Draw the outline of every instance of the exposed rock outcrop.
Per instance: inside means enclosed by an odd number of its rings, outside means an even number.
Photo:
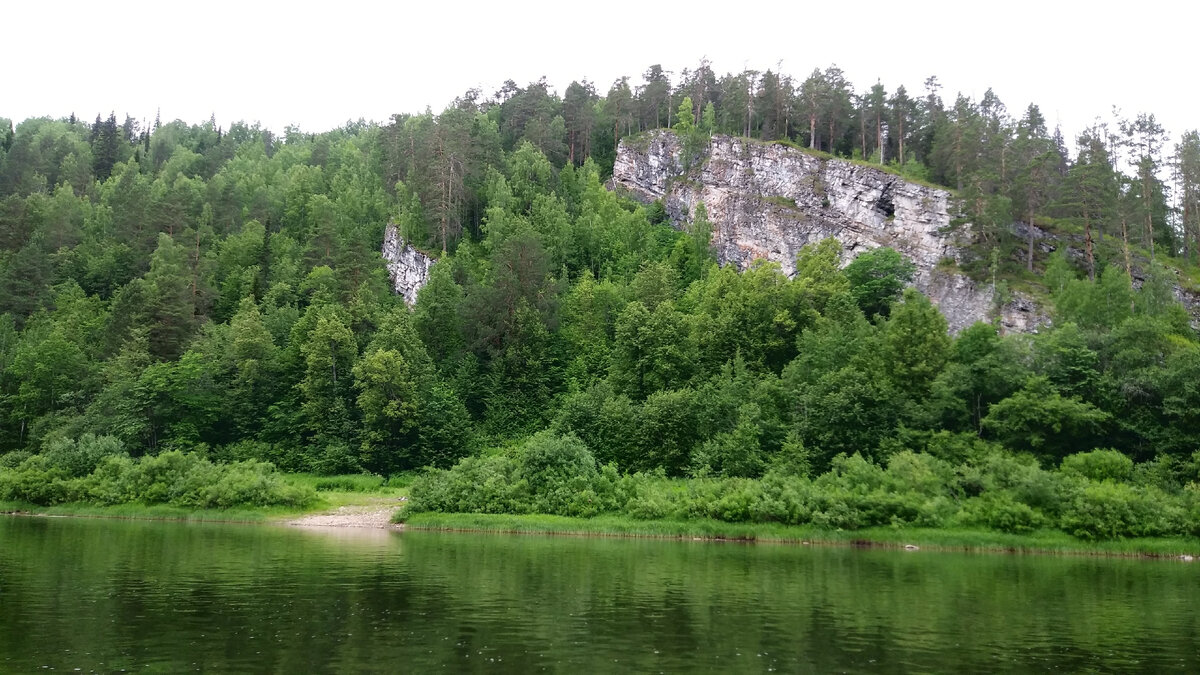
[[[402,295],[409,306],[415,304],[418,292],[428,280],[431,268],[436,260],[407,243],[400,235],[395,224],[387,224],[382,249],[382,255],[386,262],[388,271],[396,293]]]
[[[918,268],[913,284],[939,306],[955,333],[979,320],[987,321],[996,315],[992,290],[952,270],[969,242],[951,228],[948,191],[912,183],[891,173],[845,160],[823,158],[784,145],[716,135],[704,152],[686,169],[682,159],[683,146],[673,132],[663,130],[621,142],[614,168],[612,186],[634,198],[647,203],[661,199],[672,222],[681,229],[691,220],[696,204],[704,202],[713,226],[713,241],[719,262],[746,268],[757,258],[778,262],[785,273],[794,274],[796,257],[803,246],[833,236],[843,244],[843,265],[865,250],[888,245],[912,259]],[[1048,319],[1030,298],[1017,294],[997,311],[1004,331],[1030,332]]]

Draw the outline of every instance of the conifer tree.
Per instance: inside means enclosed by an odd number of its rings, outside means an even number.
[[[145,278],[150,325],[149,346],[151,354],[162,360],[171,360],[179,356],[184,350],[194,324],[194,308],[187,259],[187,250],[163,232],[158,239],[158,246],[151,257],[150,269]]]
[[[1117,180],[1103,140],[1096,128],[1083,131],[1077,139],[1078,154],[1075,162],[1068,171],[1063,192],[1063,205],[1071,216],[1082,223],[1085,235],[1085,253],[1089,279],[1095,281],[1096,275],[1093,230],[1103,231],[1105,225],[1112,217],[1116,208],[1117,190]]]

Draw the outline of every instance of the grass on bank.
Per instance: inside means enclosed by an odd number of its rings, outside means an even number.
[[[187,522],[222,522],[257,523],[284,520],[335,509],[344,506],[396,505],[400,497],[406,496],[413,476],[403,475],[386,480],[382,476],[366,474],[323,476],[312,474],[280,474],[283,480],[294,485],[308,487],[316,491],[317,499],[302,508],[282,506],[237,507],[226,509],[204,509],[135,502],[111,505],[101,505],[84,502],[74,502],[50,505],[40,505],[22,501],[0,501],[0,514],[33,514],[37,515],[182,521]]]
[[[130,503],[104,506],[86,503],[68,503],[46,506],[18,501],[0,501],[0,514],[22,514],[65,517],[81,517],[201,522],[259,523],[300,514],[294,510],[281,507],[236,508],[230,509],[195,509],[159,504]]]
[[[326,506],[338,506],[346,504],[368,503],[371,498],[396,498],[408,495],[408,489],[417,474],[402,474],[388,478],[375,474],[347,474],[328,476],[304,473],[289,473],[282,476],[284,480],[295,485],[311,487]]]
[[[395,519],[413,529],[526,534],[543,534],[725,540],[772,543],[802,543],[851,546],[866,545],[899,549],[911,545],[933,550],[954,551],[1076,554],[1110,556],[1176,557],[1182,555],[1200,555],[1200,538],[1134,538],[1093,542],[1078,539],[1060,531],[1044,530],[1022,535],[983,530],[951,528],[900,528],[874,527],[851,531],[822,529],[818,527],[755,523],[730,523],[708,519],[684,520],[642,520],[616,515],[581,518],[538,514],[528,515],[426,512],[411,514],[400,512]]]

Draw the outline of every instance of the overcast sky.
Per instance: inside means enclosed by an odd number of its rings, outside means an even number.
[[[400,2],[257,3],[252,0],[187,3],[131,1],[115,3],[15,1],[0,10],[0,117],[78,115],[91,120],[98,112],[152,119],[158,108],[164,120],[203,121],[213,113],[222,126],[243,118],[279,130],[290,124],[318,132],[357,118],[384,121],[393,113],[438,109],[472,86],[491,94],[508,78],[522,85],[545,75],[561,94],[572,79],[589,78],[603,94],[615,78],[630,74],[635,85],[648,65],[658,63],[675,73],[707,56],[716,72],[775,68],[801,79],[813,69],[836,63],[860,91],[881,79],[890,93],[901,83],[918,96],[928,75],[938,75],[948,105],[958,90],[978,98],[991,85],[1016,117],[1031,101],[1039,104],[1051,126],[1060,121],[1068,137],[1116,104],[1128,115],[1152,111],[1173,134],[1199,126],[1196,43],[1200,6],[1191,0],[1144,0],[1134,3],[1027,1],[993,2],[720,2],[644,2],[424,3],[412,8]]]

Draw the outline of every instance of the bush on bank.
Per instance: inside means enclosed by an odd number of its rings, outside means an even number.
[[[710,518],[733,523],[775,523],[849,530],[878,526],[909,527],[971,527],[1021,534],[1052,527],[1088,541],[1146,536],[1200,535],[1200,488],[1193,482],[1180,487],[1175,480],[1178,473],[1151,465],[1135,466],[1121,454],[1103,450],[1068,456],[1059,468],[1045,469],[1034,459],[985,445],[955,464],[926,453],[901,450],[880,465],[857,454],[836,457],[829,472],[814,478],[773,469],[760,479],[732,478],[669,479],[660,473],[620,475],[612,465],[599,465],[588,447],[575,436],[541,432],[509,454],[466,458],[451,469],[430,471],[414,481],[407,512],[546,514],[587,517],[610,512],[644,520]]]
[[[137,458],[127,456],[119,440],[109,437],[86,434],[75,440],[59,440],[49,444],[43,453],[35,455],[26,452],[10,453],[0,458],[0,500],[25,502],[45,506],[64,503],[81,502],[109,505],[130,503],[161,504],[190,508],[229,508],[239,506],[303,506],[315,500],[317,493],[310,487],[287,483],[270,463],[252,460],[215,464],[195,454],[173,451]]]

